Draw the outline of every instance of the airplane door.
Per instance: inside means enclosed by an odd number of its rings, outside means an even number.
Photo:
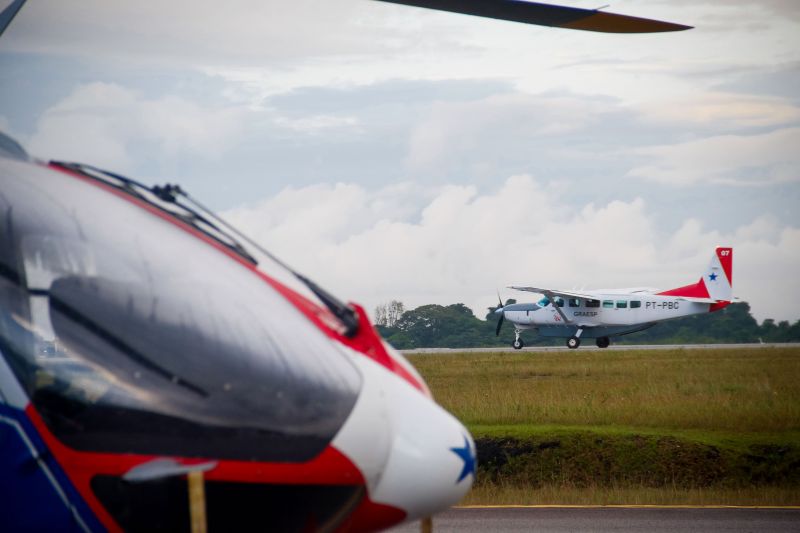
[[[558,307],[561,307],[562,312],[566,304],[563,299],[556,297],[550,306],[550,310],[552,317],[552,321],[557,325],[565,325],[564,320],[559,312]]]
[[[645,321],[643,316],[642,309],[642,303],[640,300],[636,300],[632,299],[629,303],[629,312],[631,320],[636,323]]]

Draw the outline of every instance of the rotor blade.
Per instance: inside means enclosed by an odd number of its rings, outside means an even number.
[[[14,18],[25,2],[27,0],[15,0],[3,10],[0,14],[0,37],[5,30],[11,23]]]
[[[684,25],[611,13],[602,11],[516,0],[378,0],[387,2],[497,19],[546,26],[610,33],[649,33],[687,30],[693,27]]]
[[[496,336],[499,336],[500,331],[503,323],[504,321],[504,314],[501,314],[501,315],[498,321],[496,329]]]

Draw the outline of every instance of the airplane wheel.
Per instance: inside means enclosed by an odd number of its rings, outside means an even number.
[[[524,345],[522,339],[516,339],[512,344],[513,348],[518,350],[522,348]]]
[[[600,337],[596,339],[596,343],[599,349],[600,348],[607,348],[610,344],[610,339],[607,337]]]
[[[571,349],[577,349],[580,345],[580,339],[574,336],[569,338],[566,342],[566,346]]]

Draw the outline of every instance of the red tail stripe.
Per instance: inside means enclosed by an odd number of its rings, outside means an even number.
[[[729,284],[732,285],[732,267],[733,249],[731,248],[720,247],[716,249],[717,256],[719,260],[727,278]]]

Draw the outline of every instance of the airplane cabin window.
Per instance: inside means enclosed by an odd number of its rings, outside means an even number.
[[[641,306],[641,301],[631,301],[630,303],[630,307],[633,308],[640,308]]]
[[[616,307],[619,309],[626,308],[628,307],[628,302],[624,300],[618,300],[616,303]]]
[[[589,299],[590,300],[586,300],[586,307],[589,308],[595,308],[600,307],[600,302],[599,300]]]
[[[572,298],[568,300],[569,306],[570,307],[580,307],[580,300],[576,298]]]
[[[613,308],[614,306],[614,301],[610,300],[604,300],[603,303],[603,308]]]

